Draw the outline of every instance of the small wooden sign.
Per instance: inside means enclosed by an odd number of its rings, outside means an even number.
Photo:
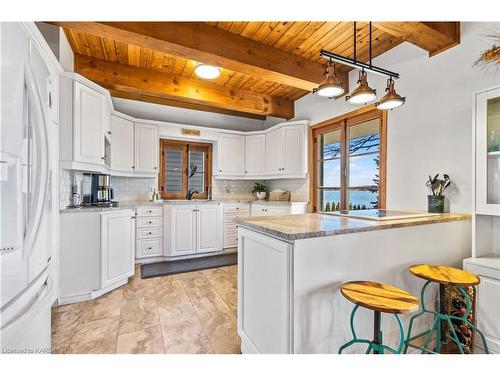
[[[182,131],[182,135],[196,136],[200,136],[200,130],[188,129],[183,128]]]

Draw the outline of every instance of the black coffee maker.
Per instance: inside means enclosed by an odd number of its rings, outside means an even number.
[[[82,185],[82,192],[83,194],[82,205],[101,206],[117,206],[118,202],[113,201],[114,197],[113,190],[110,186],[110,176],[106,174],[100,174],[84,173],[84,179]]]

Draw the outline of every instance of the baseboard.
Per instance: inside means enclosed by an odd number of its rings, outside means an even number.
[[[57,305],[59,306],[81,302],[89,301],[99,297],[117,288],[128,283],[128,277],[115,283],[107,287],[98,290],[92,291],[76,294],[65,296],[60,296],[57,301]]]

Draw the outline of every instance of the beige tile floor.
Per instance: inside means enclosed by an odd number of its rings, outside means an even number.
[[[240,340],[237,334],[236,311],[237,295],[236,266],[220,268],[142,280],[139,268],[128,284],[92,301],[72,304],[54,308],[52,312],[52,347],[54,353],[90,354],[129,353],[151,354],[240,353]]]

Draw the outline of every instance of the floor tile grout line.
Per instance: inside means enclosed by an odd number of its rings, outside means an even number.
[[[158,321],[160,329],[160,334],[162,342],[163,352],[163,354],[166,354],[166,351],[165,340],[163,336],[163,328],[161,324],[160,314],[159,313],[158,300],[157,287],[155,283],[153,281],[153,289],[155,297],[156,313],[157,313]]]
[[[122,315],[123,305],[125,290],[125,286],[122,286],[122,292],[120,308],[120,312],[118,322],[117,332],[115,346],[115,354],[117,354],[118,338],[120,330],[121,321]],[[129,281],[130,283],[130,280]]]
[[[185,284],[184,286],[184,282],[181,278],[180,281],[185,293],[189,300],[193,310],[202,329],[207,339],[213,354],[216,354],[215,350],[213,346],[209,336],[206,331],[204,326],[198,314],[188,293],[187,292]]]

